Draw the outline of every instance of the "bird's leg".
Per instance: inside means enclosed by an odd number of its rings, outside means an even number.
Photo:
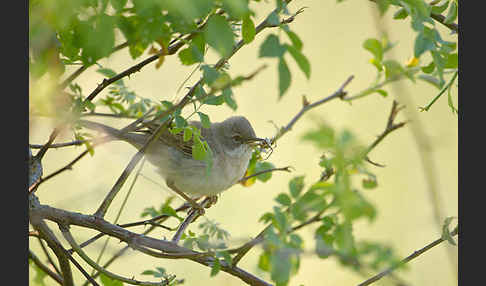
[[[203,215],[205,212],[204,207],[200,206],[195,200],[191,198],[181,191],[176,187],[173,181],[169,180],[166,181],[167,186],[182,197],[191,205],[193,209],[198,211],[200,215]]]

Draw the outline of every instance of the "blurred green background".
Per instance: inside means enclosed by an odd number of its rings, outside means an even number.
[[[414,36],[408,20],[391,20],[392,9],[381,19],[376,18],[376,5],[368,1],[293,1],[290,6],[292,12],[303,6],[308,7],[291,25],[304,42],[303,52],[311,62],[311,77],[308,81],[293,60],[286,60],[293,75],[290,89],[282,99],[278,100],[277,61],[270,59],[258,59],[258,47],[268,34],[278,32],[269,28],[258,35],[252,44],[241,49],[229,62],[231,76],[249,74],[266,62],[270,66],[252,80],[234,89],[238,110],[234,112],[226,106],[221,108],[206,105],[201,109],[214,123],[234,114],[246,116],[251,122],[259,137],[271,137],[277,131],[271,121],[279,126],[286,125],[301,108],[303,94],[311,103],[331,94],[352,74],[356,77],[346,89],[351,95],[368,87],[375,76],[375,68],[368,61],[372,56],[361,47],[364,40],[373,37],[380,38],[377,26],[387,29],[389,40],[399,44],[393,49],[394,59],[404,63],[412,56]],[[387,166],[384,168],[370,167],[377,176],[378,188],[371,190],[363,190],[364,196],[376,206],[378,213],[373,224],[361,219],[354,225],[355,239],[368,239],[391,245],[400,257],[404,257],[440,237],[440,227],[435,220],[426,177],[414,137],[410,129],[412,124],[422,124],[430,142],[429,151],[433,160],[435,181],[444,216],[457,216],[458,188],[458,138],[457,115],[453,115],[444,96],[429,111],[417,114],[419,121],[414,121],[389,135],[369,156],[372,160]],[[205,217],[216,221],[231,234],[229,245],[238,245],[259,233],[264,225],[257,220],[265,212],[271,210],[276,195],[288,188],[288,181],[295,176],[305,174],[307,184],[315,181],[320,176],[319,160],[320,152],[311,145],[300,140],[303,133],[316,124],[313,118],[320,118],[338,130],[346,128],[353,132],[363,144],[369,144],[384,130],[395,91],[388,86],[389,97],[384,98],[377,94],[349,103],[336,100],[315,108],[298,121],[293,130],[282,138],[269,160],[278,167],[292,165],[295,169],[292,173],[278,172],[265,184],[258,182],[248,189],[238,184],[222,194],[217,204],[207,211]],[[76,212],[93,213],[125,167],[136,150],[124,142],[111,142],[96,149],[94,157],[87,156],[75,165],[73,169],[44,184],[37,193],[42,203]],[[139,275],[145,270],[163,266],[169,273],[185,279],[185,285],[242,285],[240,280],[222,272],[213,278],[209,277],[210,269],[189,261],[155,259],[129,250],[126,256],[114,263],[110,269],[114,272],[144,280],[152,277]],[[194,67],[181,66],[177,56],[166,57],[163,67],[157,69],[151,64],[124,81],[138,95],[156,100],[171,100],[183,97],[185,88],[176,94],[178,88]],[[367,279],[339,265],[335,258],[321,259],[311,253],[314,248],[313,227],[298,232],[306,241],[305,248],[310,251],[302,256],[299,273],[291,278],[289,285],[354,285]],[[397,274],[411,285],[457,285],[457,248],[443,243],[408,264],[408,269]],[[140,215],[144,208],[152,206],[158,207],[171,193],[150,165],[146,164],[122,214],[118,223],[125,223],[141,220]],[[405,80],[396,85],[402,92],[412,98],[414,103],[405,107],[418,113],[418,107],[426,105],[439,92],[435,87],[420,81],[415,84]],[[44,160],[44,174],[48,174],[63,166],[82,151],[84,146],[49,150]],[[54,125],[51,119],[41,117],[30,117],[30,144],[45,144]],[[100,63],[119,72],[141,60],[133,61],[125,48]],[[256,268],[260,249],[254,248],[240,263],[241,267],[269,281],[269,276]],[[77,81],[87,93],[103,80],[92,66]],[[109,221],[114,218],[132,179],[132,175],[106,216]],[[82,242],[97,232],[71,227],[78,242]],[[102,262],[123,245],[112,238]],[[93,259],[97,257],[104,240],[85,248]],[[118,127],[124,126],[129,121],[99,118],[93,119]],[[257,23],[270,11],[271,5],[266,8],[257,10]],[[455,41],[457,36],[448,35],[448,31],[439,26],[442,37]],[[65,142],[72,139],[70,134],[66,133],[58,137],[56,142]],[[84,280],[79,271],[73,268],[77,282],[80,286]],[[215,63],[218,57],[212,52],[207,58],[207,63]],[[184,86],[189,86],[199,78],[197,71]],[[39,251],[38,242],[31,239],[30,246],[35,252]],[[375,285],[393,285],[385,277]],[[188,229],[197,230],[197,225],[205,219],[200,219]],[[35,285],[34,272],[30,269],[31,285]],[[46,285],[55,285],[50,278],[45,278]],[[155,236],[163,237],[161,230],[151,233]],[[398,120],[407,120],[404,113],[399,115]],[[454,86],[454,99],[457,105],[457,90]],[[31,102],[37,91],[31,89]],[[453,251],[452,261],[446,251]],[[49,223],[58,234],[58,227]],[[69,76],[75,67],[65,73]],[[177,197],[178,205],[183,201]],[[97,98],[103,97],[105,90]],[[142,231],[142,227],[133,230]]]

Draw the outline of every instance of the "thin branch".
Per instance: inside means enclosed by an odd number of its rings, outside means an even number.
[[[431,13],[430,17],[438,22],[443,25],[447,27],[456,33],[460,32],[458,31],[459,29],[458,24],[454,23],[445,23],[445,16],[438,14]]]
[[[138,169],[125,197],[121,205],[115,218],[113,224],[117,224],[118,221],[132,191],[134,186],[137,181],[141,171],[143,167],[146,160],[144,158],[141,163],[139,169]],[[97,265],[99,263],[105,251],[108,244],[109,238],[108,236],[96,260]]]
[[[41,262],[39,258],[29,249],[29,259],[33,261],[40,269],[50,277],[61,285],[63,285],[63,280],[61,276],[58,275],[60,274],[55,273],[51,270],[45,265]]]
[[[54,262],[46,248],[40,236],[37,236],[38,241],[44,253],[47,258],[47,259],[52,266],[56,272],[57,274],[61,275],[61,273],[59,269],[55,263]]]
[[[45,177],[42,177],[34,188],[29,191],[29,195],[36,192],[36,191],[41,184],[55,176],[67,170],[71,170],[73,165],[88,153],[89,153],[89,150],[86,150],[79,155],[72,161],[70,163]]]
[[[84,144],[85,141],[81,140],[75,140],[71,142],[52,144],[47,148],[60,148],[70,146],[78,146]],[[29,147],[33,149],[39,149],[44,147],[46,145],[33,144],[29,144]]]
[[[179,227],[173,237],[172,240],[173,243],[177,244],[179,241],[186,228],[199,216],[199,211],[196,209],[192,209],[192,210],[184,220]],[[208,197],[201,203],[201,207],[203,208],[210,203],[210,198]]]
[[[439,14],[430,13],[430,17],[439,23],[445,26],[456,33],[458,33],[458,25],[454,23],[445,23],[445,18],[443,15]],[[377,2],[377,0],[369,0],[372,2]],[[401,6],[400,4],[399,6]]]
[[[260,171],[245,177],[242,178],[237,182],[240,183],[244,182],[253,177],[258,176],[262,174],[277,171],[282,171],[291,172],[290,167],[291,169],[291,166],[287,166],[285,167],[277,168],[273,168]]]
[[[359,284],[358,285],[358,286],[362,286],[369,285],[379,280],[383,277],[390,274],[392,271],[414,259],[427,251],[443,242],[445,240],[442,238],[440,238],[422,248],[417,251],[415,251],[410,255],[405,258],[396,264],[383,271],[378,274]],[[458,233],[458,229],[454,229],[450,234],[452,236],[456,236]]]
[[[423,107],[420,108],[421,111],[428,111],[433,104],[444,94],[447,89],[449,89],[458,75],[458,70],[456,70],[453,76],[450,80],[443,88],[439,93],[427,106]]]
[[[82,267],[72,256],[68,251],[63,248],[63,250],[66,254],[66,255],[69,259],[75,266],[87,279],[93,286],[101,286],[94,280],[95,279],[88,274]]]
[[[404,106],[398,106],[398,103],[394,100],[392,104],[392,108],[390,114],[388,118],[386,127],[384,131],[376,138],[368,148],[366,152],[366,155],[368,155],[386,136],[393,131],[402,127],[406,124],[406,122],[394,123],[394,121],[398,112],[404,108]],[[370,161],[372,160],[367,159]]]
[[[50,135],[47,143],[42,146],[39,151],[35,156],[34,158],[39,161],[42,160],[43,157],[47,151],[50,147],[52,143],[60,132],[62,128],[62,126],[59,126],[54,129]]]
[[[339,89],[329,96],[311,104],[306,101],[305,102],[302,108],[292,119],[286,126],[281,128],[279,132],[275,136],[275,137],[271,139],[272,144],[289,131],[290,131],[297,121],[309,110],[322,104],[334,99],[339,98],[343,99],[347,92],[344,91],[344,89],[352,80],[355,76],[350,76],[340,87]]]

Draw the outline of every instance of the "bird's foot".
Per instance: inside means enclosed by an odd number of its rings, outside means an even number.
[[[207,196],[208,201],[209,199],[207,206],[206,204],[205,208],[209,208],[214,205],[215,205],[218,200],[218,196],[217,195],[213,195],[211,196]]]

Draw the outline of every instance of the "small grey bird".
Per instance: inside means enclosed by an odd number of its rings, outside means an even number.
[[[195,207],[193,198],[203,196],[215,196],[238,182],[244,175],[251,157],[251,147],[266,140],[256,137],[255,132],[248,120],[242,116],[234,116],[218,123],[212,123],[210,128],[203,128],[199,121],[190,121],[189,124],[201,129],[201,135],[207,142],[213,153],[213,166],[208,176],[206,172],[206,162],[193,159],[192,154],[193,139],[184,143],[182,132],[174,135],[167,130],[160,136],[159,140],[148,149],[145,154],[148,161],[158,168],[158,172],[165,180],[168,186],[186,199]],[[81,125],[105,133],[116,140],[126,141],[138,149],[141,148],[158,126],[153,123],[147,124],[147,129],[133,132],[126,132],[98,123],[84,120],[80,120]]]

